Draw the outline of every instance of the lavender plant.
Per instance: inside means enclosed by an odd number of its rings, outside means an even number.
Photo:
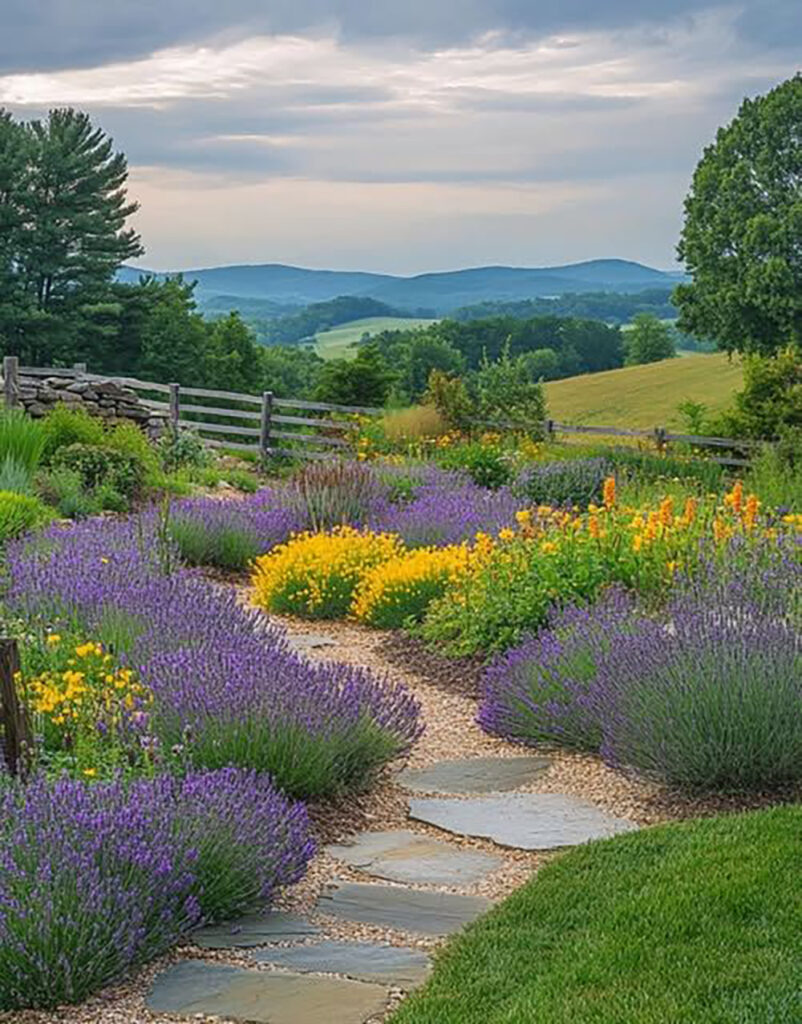
[[[245,570],[253,559],[288,539],[292,533],[302,530],[303,519],[299,511],[281,502],[284,496],[266,488],[247,498],[226,501],[210,498],[192,498],[175,504],[171,511],[169,530],[185,563],[198,566],[213,566],[231,571]]]
[[[584,506],[601,499],[604,480],[611,474],[611,464],[605,459],[600,457],[545,462],[528,467],[520,473],[513,486],[514,493],[531,503],[558,506]]]
[[[119,782],[88,784],[67,779],[48,784],[41,776],[24,787],[7,781],[0,785],[0,1010],[54,1007],[62,1003],[78,1001],[121,975],[127,968],[160,954],[196,924],[237,913],[258,900],[267,903],[278,887],[297,880],[313,852],[305,810],[281,797],[267,779],[231,769],[179,779],[167,776],[126,786]]]
[[[286,499],[289,508],[302,517],[305,529],[315,532],[325,531],[341,525],[360,526],[364,524],[375,505],[389,499],[391,490],[368,464],[343,460],[331,459],[305,465],[292,476],[287,484]]]
[[[297,796],[319,796],[366,784],[382,763],[405,752],[420,731],[418,705],[406,689],[352,666],[314,666],[289,652],[283,632],[267,624],[259,614],[242,606],[234,589],[215,586],[191,570],[181,569],[164,576],[147,523],[139,534],[136,524],[105,521],[81,523],[68,530],[48,528],[38,539],[18,543],[10,550],[8,603],[18,615],[50,622],[66,619],[96,636],[109,648],[125,656],[154,695],[150,726],[161,740],[164,756],[175,744],[186,748],[182,755],[196,768],[216,768],[230,763],[272,773],[279,787]]]

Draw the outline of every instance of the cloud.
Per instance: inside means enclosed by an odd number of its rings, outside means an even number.
[[[194,3],[191,18],[184,0],[160,0],[161,20],[152,0],[142,0],[135,20],[120,3],[85,4],[80,0],[2,0],[20,27],[19,61],[0,75],[0,101],[23,117],[41,116],[50,105],[71,104],[87,108],[130,158],[132,191],[144,205],[139,220],[152,266],[165,267],[246,259],[268,259],[413,271],[464,262],[532,262],[615,254],[670,264],[687,182],[703,146],[746,94],[754,94],[795,71],[794,36],[754,30],[756,5],[580,0],[444,0],[398,4],[331,1]],[[795,1],[767,0],[788,27],[801,17]],[[49,43],[29,59],[36,33],[31,11],[47,21]],[[98,20],[89,28],[90,5]]]

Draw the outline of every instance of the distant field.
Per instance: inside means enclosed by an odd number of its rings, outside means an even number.
[[[372,335],[377,334],[385,330],[404,330],[419,326],[426,326],[437,321],[430,319],[425,319],[390,317],[374,317],[351,321],[330,330],[317,334],[315,349],[320,356],[325,359],[346,358],[353,357],[355,350],[349,347],[359,341],[366,332]]]
[[[553,419],[570,424],[624,426],[650,428],[658,425],[672,427],[681,426],[683,421],[677,410],[677,405],[687,399],[704,403],[712,413],[721,411],[731,403],[734,392],[742,388],[742,366],[737,360],[729,361],[725,353],[696,355],[549,382],[546,386],[549,414]]]

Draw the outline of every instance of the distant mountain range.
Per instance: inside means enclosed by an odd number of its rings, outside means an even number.
[[[362,296],[376,299],[403,311],[443,315],[456,308],[488,300],[515,300],[594,291],[605,291],[633,293],[656,287],[671,287],[684,277],[681,273],[661,271],[635,262],[616,259],[599,259],[556,267],[532,268],[493,266],[417,275],[408,277],[373,273],[306,269],[279,264],[230,266],[183,270],[185,280],[197,282],[196,295],[202,307],[220,309],[221,303],[257,305],[302,306],[343,296]],[[120,269],[119,280],[136,281],[146,270],[126,266]]]

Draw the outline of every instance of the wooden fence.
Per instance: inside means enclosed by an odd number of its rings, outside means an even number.
[[[2,740],[0,751],[7,770],[12,775],[23,774],[33,749],[32,742],[32,735],[27,715],[17,693],[17,679],[20,669],[20,663],[17,640],[0,637],[0,736]]]
[[[276,397],[270,390],[258,395],[222,390],[189,387],[174,383],[166,384],[124,376],[90,374],[84,363],[68,368],[19,367],[16,357],[5,357],[3,366],[6,406],[15,406],[20,377],[63,377],[90,382],[112,381],[137,393],[141,405],[155,414],[163,415],[174,428],[186,427],[196,430],[210,446],[259,454],[263,457],[277,455],[320,460],[350,447],[344,435],[350,428],[352,415],[381,415],[381,409]]]
[[[156,414],[164,415],[174,428],[185,427],[197,430],[209,446],[258,453],[264,458],[275,455],[313,459],[322,459],[338,453],[346,454],[350,447],[345,435],[351,424],[341,417],[355,415],[379,416],[384,411],[378,408],[343,405],[277,397],[269,390],[259,395],[146,381],[126,376],[99,375],[88,372],[85,363],[68,368],[19,367],[17,357],[10,356],[3,359],[4,390],[6,406],[15,405],[20,375],[31,377],[66,377],[89,382],[110,380],[137,393],[141,404]],[[723,450],[727,454],[711,457],[713,462],[737,467],[749,465],[749,455],[767,442],[669,432],[664,426],[645,429],[564,424],[548,419],[541,425],[547,437],[554,438],[561,434],[579,434],[649,440],[662,452],[674,443]],[[497,429],[510,428],[512,423],[496,422],[482,425]]]

